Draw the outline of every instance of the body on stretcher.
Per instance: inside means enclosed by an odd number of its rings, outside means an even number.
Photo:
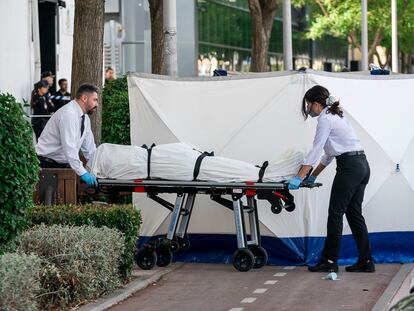
[[[234,252],[232,260],[234,267],[239,271],[247,271],[253,268],[262,268],[267,262],[268,256],[266,251],[261,245],[257,205],[257,200],[266,200],[270,203],[272,212],[278,214],[284,209],[290,212],[295,209],[294,199],[289,191],[285,182],[224,182],[186,181],[156,180],[142,180],[112,179],[98,178],[98,190],[113,196],[122,191],[130,191],[140,193],[146,193],[148,197],[173,212],[167,234],[164,238],[148,243],[136,253],[135,258],[137,265],[143,269],[150,269],[157,265],[162,267],[172,263],[172,253],[181,249],[186,251],[190,246],[187,230],[197,193],[209,195],[212,200],[233,211],[234,216],[238,249]],[[176,200],[174,204],[158,196],[162,193],[176,193]],[[244,214],[247,214],[250,228],[250,241],[248,238],[245,227]],[[310,185],[303,184],[300,186],[311,188],[321,186],[318,182]],[[241,200],[244,196],[247,200],[247,206]],[[230,200],[222,196],[231,196]]]
[[[238,248],[233,255],[233,266],[240,271],[247,271],[254,267],[259,268],[267,263],[267,252],[261,245],[257,205],[257,200],[268,200],[272,211],[277,214],[284,209],[292,212],[295,208],[294,198],[283,181],[295,176],[303,161],[303,154],[299,152],[287,154],[281,159],[270,164],[266,161],[260,166],[238,160],[217,156],[212,152],[202,152],[196,147],[183,143],[172,143],[139,147],[109,144],[103,144],[98,147],[93,158],[89,161],[87,167],[98,179],[98,191],[107,192],[110,198],[116,198],[117,194],[123,191],[146,193],[149,198],[173,212],[166,237],[149,243],[137,252],[134,260],[143,269],[151,269],[155,265],[166,266],[172,261],[172,253],[180,249],[184,250],[190,247],[187,231],[196,196],[200,194],[209,195],[212,200],[233,211],[235,224]],[[175,203],[171,203],[158,195],[164,193],[176,194]],[[245,213],[250,227],[250,239],[248,239],[245,226]],[[242,197],[246,197],[247,205],[242,204]]]

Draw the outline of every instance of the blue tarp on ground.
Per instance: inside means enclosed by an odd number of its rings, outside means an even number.
[[[316,263],[319,259],[323,246],[325,238],[321,237],[289,238],[278,238],[262,236],[262,245],[268,253],[269,257],[268,265],[307,265]],[[231,263],[232,254],[237,248],[236,235],[206,234],[190,234],[191,249],[184,251],[179,251],[173,255],[175,261],[211,263]],[[370,239],[374,258],[377,263],[401,263],[414,262],[414,232],[386,232],[382,233],[370,233]],[[355,262],[358,255],[354,240],[351,235],[346,235],[342,237],[341,245],[340,264],[349,264]],[[158,239],[158,237],[141,237],[137,245],[141,246],[151,240]]]

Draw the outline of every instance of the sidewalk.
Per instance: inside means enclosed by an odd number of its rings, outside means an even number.
[[[410,288],[411,282],[412,277],[414,277],[414,264],[406,264],[401,267],[399,273],[401,274],[398,279],[398,274],[389,285],[389,286],[381,298],[386,298],[387,290],[391,292],[390,293],[394,292],[394,294],[389,296],[393,297],[388,300],[388,304],[387,302],[382,310],[387,310],[393,306],[399,301],[403,298],[409,295]],[[379,300],[377,304],[381,303]],[[373,311],[377,311],[374,308]]]
[[[169,266],[165,268],[161,268],[157,267],[151,270],[142,270],[136,267],[132,273],[133,280],[127,284],[123,287],[116,290],[110,294],[106,296],[100,298],[95,301],[97,302],[90,303],[79,308],[78,311],[101,311],[106,310],[111,307],[126,299],[130,296],[139,291],[157,282],[161,278],[165,275],[169,273],[182,266],[184,263],[174,263]]]
[[[246,273],[237,272],[230,265],[208,264],[184,264],[176,263],[167,268],[159,268],[147,271],[139,270],[134,270],[135,279],[124,288],[118,290],[111,295],[78,309],[82,311],[121,310],[202,310],[271,310],[276,306],[281,310],[332,310],[336,308],[347,310],[369,310],[380,311],[387,310],[399,300],[409,294],[410,277],[414,264],[398,265],[377,265],[377,273],[347,273],[340,269],[338,282],[321,280],[322,274],[309,273],[305,267],[286,267],[266,266],[261,269]],[[251,299],[252,304],[242,303],[247,299]],[[144,291],[140,290],[149,287]]]

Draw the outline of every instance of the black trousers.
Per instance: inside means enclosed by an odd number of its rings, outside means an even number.
[[[38,158],[40,162],[40,167],[43,168],[70,168],[69,164],[65,163],[59,163],[57,162],[52,159],[40,156],[38,156]]]
[[[329,207],[327,229],[327,234],[322,255],[326,259],[337,261],[339,257],[340,244],[343,228],[343,216],[346,215],[351,230],[356,243],[359,254],[359,260],[364,260],[371,259],[371,248],[369,240],[367,227],[362,212],[362,205],[365,189],[370,177],[370,169],[365,155],[356,155],[352,156],[337,157],[337,171],[332,186]]]
[[[36,137],[36,140],[37,142],[48,120],[48,118],[33,118],[32,121],[32,127]]]

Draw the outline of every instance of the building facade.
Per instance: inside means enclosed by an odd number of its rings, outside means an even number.
[[[248,0],[197,0],[198,32],[198,47],[199,51],[198,66],[199,75],[211,75],[215,68],[219,68],[237,72],[248,72],[250,68],[252,39],[250,16],[248,5]],[[305,34],[307,15],[306,8],[300,9],[292,8],[292,30],[293,60],[294,70],[303,67],[311,68],[318,70],[339,71],[347,64],[347,45],[346,41],[331,37],[327,37],[322,40],[314,41],[305,39]],[[277,11],[273,25],[269,48],[268,71],[284,70],[283,61],[283,30],[282,9],[281,5]]]
[[[0,90],[11,93],[21,100],[28,100],[34,83],[40,79],[40,71],[51,70],[56,76],[56,81],[61,78],[71,79],[75,0],[20,0],[18,1],[0,1],[0,32],[3,45],[7,47],[0,50]],[[216,67],[236,72],[246,72],[250,71],[252,38],[248,5],[248,0],[177,0],[177,37],[178,73],[179,77],[210,76]],[[113,67],[118,76],[130,71],[151,73],[151,26],[148,0],[105,0],[104,62],[105,67]],[[329,36],[320,41],[312,41],[304,38],[307,16],[305,9],[298,10],[292,9],[292,16],[294,68],[309,67],[317,70],[340,71],[347,63],[347,43]],[[269,50],[268,69],[272,71],[283,70],[283,44],[282,13],[280,7],[274,20]]]

